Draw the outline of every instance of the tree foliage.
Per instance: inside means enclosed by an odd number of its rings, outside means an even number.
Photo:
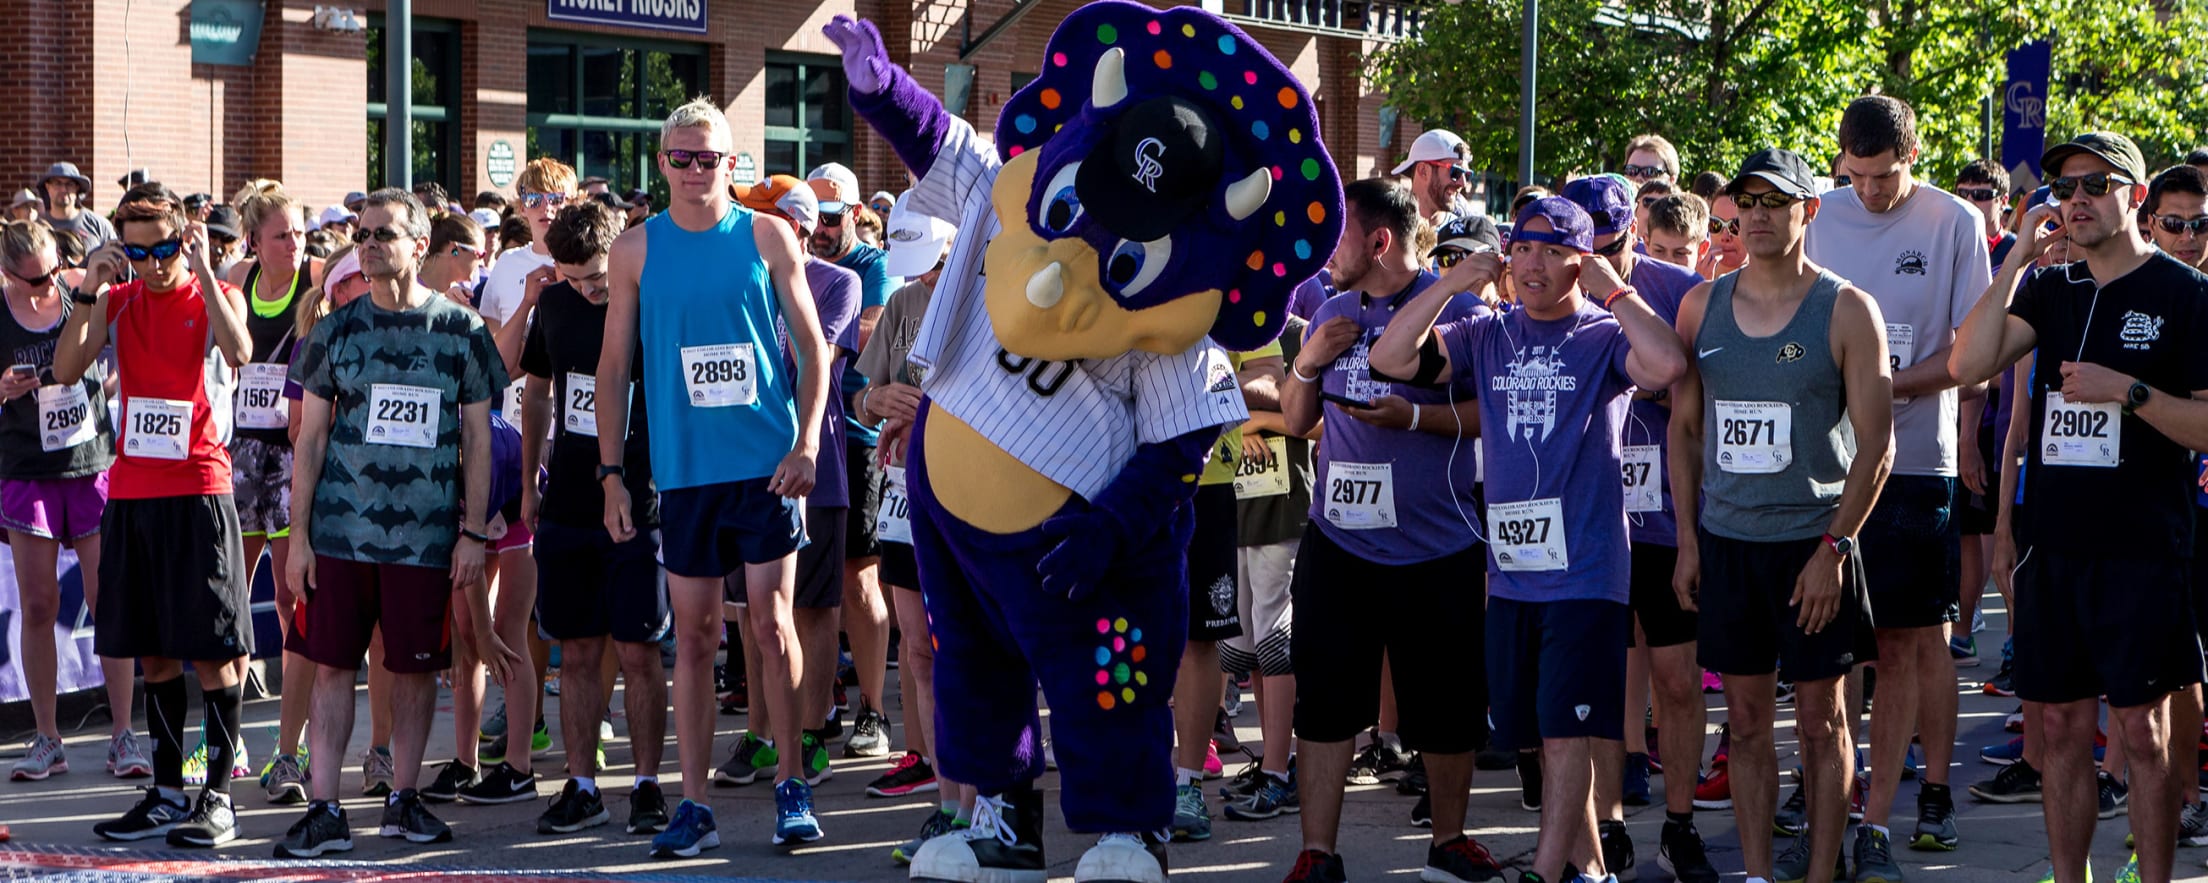
[[[1661,133],[1678,145],[1688,174],[1706,169],[1724,172],[1760,146],[1787,146],[1822,166],[1833,158],[1838,116],[1852,97],[1877,90],[1910,101],[1926,146],[1921,171],[1940,180],[1989,149],[1999,156],[1999,95],[2007,50],[2036,38],[2053,43],[2055,76],[2046,110],[2051,139],[2091,126],[2123,132],[2137,139],[2153,164],[2172,162],[2208,133],[2208,105],[2198,101],[2208,78],[2208,0],[1635,0],[1542,0],[1537,78],[1537,164],[1545,175],[1616,168],[1627,140],[1643,132]],[[1369,74],[1404,116],[1465,136],[1477,164],[1506,175],[1517,168],[1519,40],[1524,0],[1465,0],[1427,10],[1421,36],[1375,54]]]

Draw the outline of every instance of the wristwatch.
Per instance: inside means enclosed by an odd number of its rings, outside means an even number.
[[[459,528],[459,533],[462,537],[487,546],[491,541],[490,537],[482,533],[470,530],[464,526]]]
[[[2135,382],[2128,390],[2125,403],[2122,409],[2124,413],[2132,413],[2147,403],[2153,392],[2152,388],[2143,382]]]
[[[71,291],[70,298],[74,303],[87,306],[95,306],[99,303],[99,299],[97,295],[86,294],[80,291]]]
[[[602,482],[609,477],[620,476],[624,475],[624,467],[621,465],[608,465],[602,464],[597,467],[597,479]]]
[[[1837,537],[1830,534],[1825,534],[1822,539],[1840,558],[1847,558],[1856,550],[1856,540],[1852,537]]]

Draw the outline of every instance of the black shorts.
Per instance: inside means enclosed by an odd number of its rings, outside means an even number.
[[[833,609],[843,606],[848,523],[847,507],[807,507],[805,522],[808,543],[797,552],[795,590],[792,607],[806,609]]]
[[[114,658],[148,657],[194,661],[227,660],[251,654],[255,649],[250,610],[250,565],[244,559],[240,526],[232,494],[138,499],[109,499],[101,520],[101,554],[94,640],[96,654]]]
[[[1868,602],[1864,595],[1861,556],[1851,554],[1842,568],[1842,598],[1836,618],[1816,634],[1806,634],[1798,624],[1798,610],[1789,604],[1801,571],[1823,542],[1822,538],[1769,542],[1732,540],[1699,528],[1698,661],[1706,669],[1720,674],[1761,675],[1776,672],[1797,683],[1821,681],[1845,675],[1857,664],[1876,660],[1876,644]]]
[[[1697,614],[1679,606],[1672,584],[1678,553],[1674,547],[1634,542],[1631,547],[1630,584],[1630,606],[1633,617],[1638,620],[1647,647],[1667,647],[1696,642],[1697,637]],[[1634,646],[1632,631],[1628,629],[1628,646]]]
[[[805,538],[800,499],[781,497],[767,489],[768,478],[746,480],[661,491],[660,495],[662,556],[667,572],[677,576],[719,578],[739,573],[745,565],[770,563],[797,550]]]
[[[1973,493],[1962,487],[1957,487],[1955,510],[1959,533],[1964,536],[1979,536],[1991,534],[1996,521],[1998,496],[2001,480],[2000,440],[1993,437],[1993,427],[1980,425],[1977,441],[1986,473],[1985,477],[1987,492],[1983,494]]]
[[[872,558],[880,554],[876,523],[881,491],[880,476],[872,467],[877,447],[847,441],[845,464],[849,497],[847,510],[846,543],[844,554],[851,560]]]
[[[1189,606],[1188,641],[1222,641],[1242,634],[1237,592],[1238,566],[1238,507],[1232,483],[1199,487],[1191,503],[1195,517],[1187,558]]]
[[[1487,552],[1481,544],[1432,560],[1406,565],[1377,564],[1346,551],[1313,523],[1305,528],[1290,586],[1294,607],[1290,657],[1299,660],[1293,725],[1297,736],[1318,743],[1349,741],[1378,718],[1383,653],[1399,703],[1401,739],[1409,749],[1447,755],[1475,750],[1487,744],[1487,680],[1483,655]]]
[[[1958,619],[1960,535],[1953,511],[1958,480],[1946,476],[1890,476],[1859,535],[1859,552],[1876,627],[1890,629],[1935,627]]]
[[[2203,644],[2204,648],[2208,648],[2208,566],[2196,566],[2191,568],[2192,603],[2196,632]],[[2195,511],[2194,552],[2196,558],[2208,550],[2208,511]]]
[[[576,527],[540,520],[532,553],[538,567],[537,617],[543,632],[555,641],[607,637],[622,643],[653,643],[662,639],[671,625],[671,609],[664,575],[656,560],[659,547],[657,531],[643,531],[627,542],[616,543],[603,526]]]
[[[2014,581],[2014,683],[2020,700],[2044,703],[2064,703],[2106,696],[2111,707],[2134,707],[2157,702],[2169,693],[2203,680],[2203,662],[2192,601],[2192,560],[2173,556],[2100,558],[2064,554],[2035,546],[2019,549],[2019,566]]]
[[[882,585],[919,591],[919,576],[913,547],[907,543],[881,542],[879,579]]]
[[[1631,630],[1630,606],[1603,600],[1572,600],[1525,602],[1496,598],[1488,602],[1485,638],[1490,710],[1494,721],[1495,747],[1507,750],[1537,750],[1544,739],[1592,738],[1622,740],[1627,638]]]

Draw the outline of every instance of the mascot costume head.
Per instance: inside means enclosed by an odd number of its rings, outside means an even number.
[[[1218,438],[1248,416],[1228,351],[1258,350],[1282,333],[1290,294],[1329,258],[1342,229],[1341,180],[1322,143],[1310,96],[1287,69],[1237,27],[1199,9],[1102,0],[1075,10],[1047,41],[1037,77],[1003,106],[991,145],[895,66],[872,25],[840,16],[824,30],[842,51],[853,103],[919,181],[906,199],[959,230],[909,355],[925,396],[906,455],[914,550],[936,650],[938,771],[979,791],[973,828],[929,840],[912,862],[914,879],[1043,881],[1037,682],[1048,696],[1068,827],[1102,835],[1076,868],[1077,881],[1164,881],[1164,834],[1175,808],[1170,697],[1191,614],[1186,565],[1197,477]]]

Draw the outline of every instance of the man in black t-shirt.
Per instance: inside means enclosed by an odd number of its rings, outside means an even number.
[[[656,778],[664,742],[666,691],[659,642],[672,623],[665,579],[658,565],[658,515],[650,468],[645,403],[632,381],[626,426],[599,426],[595,387],[608,299],[607,253],[626,223],[616,211],[595,201],[579,201],[558,214],[545,237],[559,280],[540,293],[519,364],[527,376],[522,403],[523,476],[534,477],[543,463],[548,474],[540,495],[536,481],[526,480],[521,513],[538,538],[533,554],[538,564],[537,618],[545,632],[560,643],[566,670],[586,675],[568,678],[559,721],[569,753],[570,782],[538,821],[539,833],[568,833],[607,822],[608,815],[596,783],[595,745],[606,700],[598,673],[610,640],[629,685],[626,702],[638,774],[630,797],[629,834],[656,833],[665,828],[669,814]],[[631,535],[612,537],[603,524],[603,481],[622,481],[635,505]],[[602,431],[626,434],[625,468],[600,469],[597,438]],[[631,376],[644,377],[640,359]],[[549,458],[543,453],[547,436],[552,437]]]
[[[2014,683],[2019,698],[2041,710],[2032,740],[2043,762],[2043,802],[2056,882],[2083,883],[2098,801],[2091,747],[2097,730],[2097,697],[2106,696],[2134,771],[2130,778],[2138,876],[2149,883],[2171,879],[2178,802],[2162,718],[2173,693],[2201,681],[2203,661],[2193,627],[2190,590],[2194,511],[2190,450],[2208,446],[2208,277],[2153,249],[2141,236],[2137,215],[2146,192],[2144,162],[2131,140],[2111,133],[2086,133],[2048,150],[2042,160],[2055,202],[2031,210],[1999,273],[1962,328],[1950,359],[1950,371],[1960,382],[1977,384],[2037,348],[2029,390],[2029,426],[2017,518]],[[2033,277],[2018,291],[2015,282],[2049,245],[2066,240],[2077,262]]]

